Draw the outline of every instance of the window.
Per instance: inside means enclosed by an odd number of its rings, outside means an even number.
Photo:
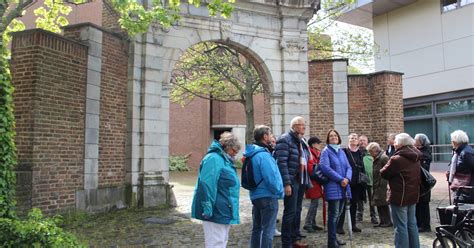
[[[453,101],[442,103],[440,103],[436,104],[436,109],[437,114],[448,113],[471,111],[473,111],[474,109],[474,101],[473,99],[469,99],[467,100],[463,100]]]
[[[432,115],[432,105],[430,104],[428,105],[424,105],[420,106],[410,107],[404,109],[404,117],[422,116],[425,115]]]
[[[466,5],[474,3],[474,0],[441,0],[442,13],[443,12],[444,12],[452,10],[458,8],[460,8]]]

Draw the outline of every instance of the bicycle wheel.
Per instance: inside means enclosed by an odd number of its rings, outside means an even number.
[[[472,245],[474,245],[474,231],[469,229],[465,227],[461,230],[456,231],[455,236],[460,239]]]
[[[456,248],[456,244],[451,238],[445,237],[443,237],[441,238],[443,242],[438,238],[436,238],[433,242],[433,248]],[[443,244],[444,242],[444,246]]]

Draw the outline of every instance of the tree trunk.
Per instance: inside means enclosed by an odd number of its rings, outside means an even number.
[[[253,96],[253,92],[245,92],[245,100],[244,104],[246,119],[246,133],[245,138],[246,144],[251,144],[254,142],[253,137],[253,132],[255,124],[254,123],[254,109]]]

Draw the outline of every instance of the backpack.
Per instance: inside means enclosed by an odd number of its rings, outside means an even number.
[[[255,181],[254,174],[254,170],[251,157],[245,157],[243,161],[243,164],[241,174],[241,186],[245,189],[252,191],[256,189],[258,186],[263,180],[263,177],[258,183]],[[260,152],[259,150],[257,153]]]

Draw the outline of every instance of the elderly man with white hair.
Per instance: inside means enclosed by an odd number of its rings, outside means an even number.
[[[388,181],[389,187],[387,193],[392,212],[392,217],[395,230],[395,248],[419,248],[420,246],[415,212],[420,192],[420,185],[421,181],[420,174],[421,169],[420,160],[422,156],[421,152],[414,147],[415,141],[411,136],[405,133],[401,133],[395,136],[395,141],[394,145],[396,150],[386,165],[380,171],[382,177]]]
[[[461,190],[457,190],[462,186],[474,186],[474,149],[468,145],[469,141],[468,135],[464,131],[460,130],[455,130],[451,135],[451,141],[453,149],[453,156],[451,162],[451,166],[448,181],[452,190],[456,191],[457,199],[459,202],[470,203],[474,203],[474,194]]]
[[[307,168],[310,157],[309,149],[303,137],[305,132],[305,121],[303,117],[298,116],[293,118],[290,124],[291,128],[288,132],[282,135],[277,141],[275,149],[274,156],[277,162],[282,179],[285,193],[284,200],[284,210],[282,220],[282,229],[281,233],[282,247],[304,247],[306,244],[300,241],[303,237],[300,232],[300,226],[303,197],[306,187],[311,185]]]

